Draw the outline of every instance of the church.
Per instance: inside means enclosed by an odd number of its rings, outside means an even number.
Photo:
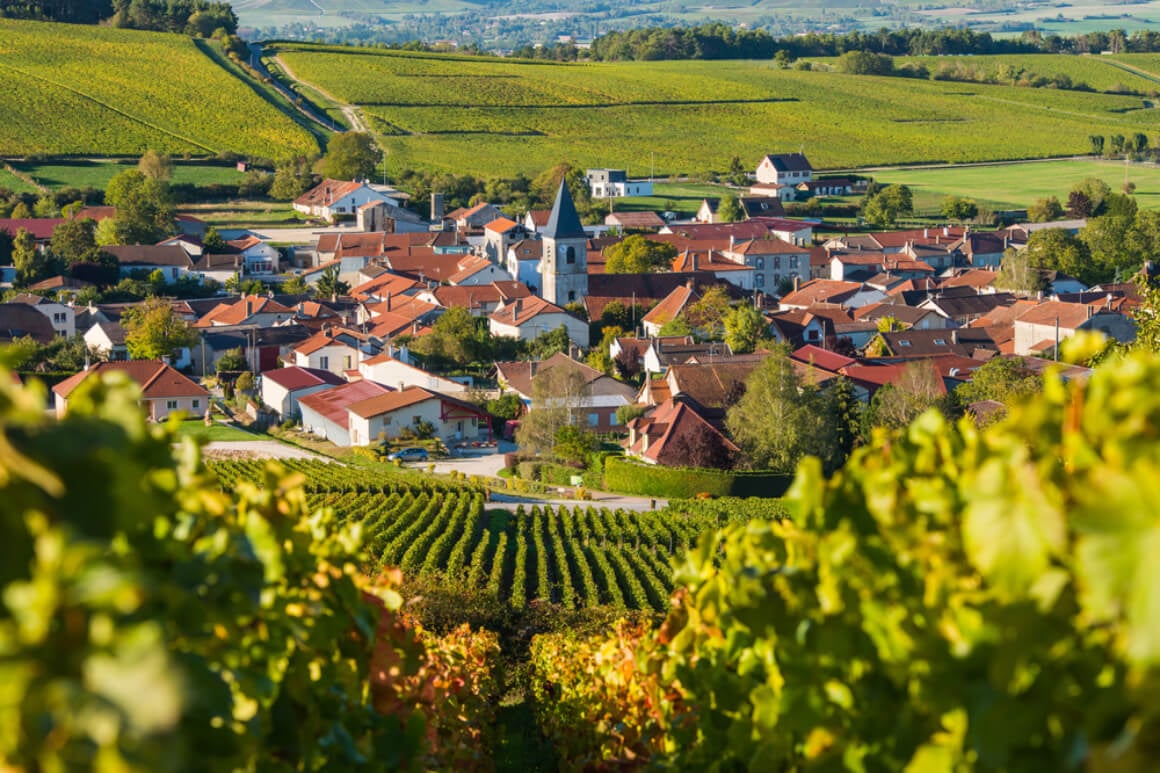
[[[588,238],[584,230],[568,188],[562,179],[548,222],[539,232],[542,240],[542,256],[540,262],[541,296],[549,302],[561,307],[569,303],[580,302],[588,291],[587,250]]]

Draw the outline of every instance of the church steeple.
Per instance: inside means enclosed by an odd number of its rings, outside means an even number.
[[[547,224],[541,233],[545,237],[555,239],[586,238],[586,236],[564,177],[562,177],[555,201]]]
[[[580,301],[587,293],[588,286],[587,265],[587,237],[564,179],[562,179],[547,225],[540,231],[544,243],[540,265],[542,297],[552,303],[562,306],[568,303]]]

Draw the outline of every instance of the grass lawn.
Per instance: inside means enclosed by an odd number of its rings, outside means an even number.
[[[0,189],[7,189],[19,193],[40,193],[36,188],[11,172],[7,169],[0,167]]]
[[[264,439],[261,435],[241,429],[235,426],[215,421],[211,426],[207,427],[201,419],[182,421],[178,427],[178,437],[189,437],[202,438],[209,442],[251,441],[257,439]]]
[[[137,160],[101,160],[79,160],[65,162],[27,163],[13,162],[12,167],[30,176],[43,186],[55,189],[69,187],[104,189],[112,178],[120,172],[136,168]],[[177,162],[173,168],[172,183],[202,185],[239,183],[243,175],[233,166],[198,164],[188,164]],[[0,172],[0,186],[4,185],[4,172]]]
[[[681,219],[695,215],[704,198],[719,197],[727,192],[742,196],[746,191],[708,183],[679,183],[657,182],[654,186],[654,195],[647,197],[628,197],[614,199],[614,211],[641,211],[646,210],[659,212],[670,211],[675,212]]]
[[[201,204],[189,204],[179,208],[180,213],[194,216],[217,228],[244,228],[279,225],[293,226],[304,222],[298,213],[293,210],[288,202],[230,200],[232,201]]]
[[[954,167],[931,169],[904,169],[872,172],[877,181],[886,184],[904,184],[911,187],[915,195],[915,208],[919,211],[937,210],[944,195],[956,195],[968,197],[998,209],[1026,208],[1038,199],[1054,195],[1065,203],[1069,192],[1075,183],[1090,177],[1102,178],[1115,192],[1120,190],[1125,178],[1125,164],[1119,161],[1079,160],[1057,160],[996,166]],[[1128,179],[1136,185],[1135,197],[1142,208],[1160,210],[1160,167],[1152,164],[1133,164],[1127,167]]]

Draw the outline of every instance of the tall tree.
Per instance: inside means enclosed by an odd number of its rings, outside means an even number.
[[[743,219],[743,214],[739,203],[736,197],[730,194],[726,194],[720,198],[716,214],[716,221],[722,223],[732,223],[737,222]]]
[[[1039,292],[1047,289],[1047,279],[1044,273],[1035,266],[1026,250],[1020,250],[1008,249],[1002,258],[1000,268],[994,283],[996,288],[1024,295],[1034,295]]]
[[[913,210],[913,195],[909,187],[904,185],[890,185],[883,188],[873,195],[868,194],[863,200],[862,209],[862,216],[869,224],[879,227],[893,227],[901,216],[911,214]]]
[[[727,411],[726,424],[735,442],[744,452],[753,468],[791,471],[803,457],[811,455],[820,457],[825,465],[832,466],[839,457],[833,419],[817,389],[800,378],[786,348],[780,346],[756,367],[745,382],[745,394]]]
[[[767,336],[769,331],[769,324],[762,314],[755,308],[747,304],[741,304],[729,311],[724,320],[724,339],[734,354],[748,353],[754,351],[758,342]]]
[[[159,359],[163,357],[171,357],[182,348],[193,346],[197,340],[197,332],[184,320],[175,313],[170,302],[160,298],[151,298],[125,311],[122,317],[127,350],[132,359]]]
[[[143,154],[138,163],[137,168],[144,176],[152,180],[168,182],[172,176],[172,159],[167,155],[158,153],[154,150],[150,149]]]
[[[54,256],[69,265],[84,262],[95,262],[101,253],[95,239],[96,222],[90,218],[66,220],[54,228],[50,243],[50,248]]]
[[[12,253],[13,264],[16,270],[15,282],[17,286],[25,287],[48,277],[50,263],[46,255],[37,247],[35,239],[31,233],[22,228],[17,231],[14,241]]]
[[[551,452],[555,445],[561,429],[569,425],[577,426],[584,413],[583,404],[590,391],[584,374],[577,368],[559,366],[540,371],[533,379],[531,409],[522,419],[517,434],[518,444],[532,453],[543,454]]]
[[[116,238],[120,244],[152,244],[168,236],[174,230],[174,211],[167,183],[149,178],[137,170],[127,170],[114,177],[107,186],[105,196],[106,203],[117,209],[114,226]]]
[[[311,187],[313,180],[310,170],[311,164],[310,159],[300,156],[282,160],[276,164],[273,180],[268,192],[270,197],[277,200],[286,201],[295,199]]]
[[[349,283],[341,280],[338,265],[333,265],[323,271],[315,287],[318,296],[328,298],[334,298],[345,295],[350,289]]]
[[[984,400],[993,400],[1009,406],[1041,391],[1043,387],[1042,377],[1028,370],[1022,358],[995,357],[971,373],[971,380],[957,388],[956,392],[960,402],[965,405]]]
[[[343,132],[333,136],[328,144],[326,154],[315,164],[315,172],[325,178],[341,180],[353,180],[368,179],[372,177],[381,158],[381,153],[371,134],[359,132]]]
[[[936,407],[951,419],[960,412],[953,397],[947,395],[939,374],[930,361],[917,361],[907,365],[896,382],[881,387],[875,394],[863,416],[864,435],[868,437],[874,427],[903,428],[929,408]]]
[[[610,274],[664,272],[671,270],[673,260],[677,254],[676,247],[670,243],[654,241],[635,233],[607,249],[605,253],[605,272]]]

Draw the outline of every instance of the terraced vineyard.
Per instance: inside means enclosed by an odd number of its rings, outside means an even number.
[[[0,154],[137,155],[150,148],[172,154],[208,155],[227,151],[273,158],[319,150],[315,139],[287,115],[257,95],[249,86],[214,63],[185,36],[87,26],[0,20],[0,117]]]
[[[727,168],[734,155],[753,161],[771,150],[804,148],[816,166],[827,168],[934,161],[965,162],[1089,153],[1089,135],[1149,131],[1158,116],[1149,97],[776,69],[771,63],[752,61],[691,61],[566,64],[488,59],[279,43],[278,54],[300,78],[362,108],[389,151],[388,162],[398,169],[409,167],[501,176],[535,172],[566,159],[585,165],[628,166],[630,173],[647,174],[651,162],[659,175]],[[1147,92],[1155,83],[1108,65],[1104,86],[1121,80]],[[1077,57],[1043,56],[1043,69],[1100,66]]]
[[[732,516],[700,503],[663,511],[640,513],[591,507],[521,506],[513,513],[487,509],[483,492],[416,478],[376,480],[365,471],[328,464],[296,460],[285,465],[305,475],[312,507],[330,506],[344,519],[361,523],[372,569],[382,566],[399,566],[406,575],[442,574],[485,589],[517,609],[538,598],[573,608],[600,605],[637,610],[665,610],[672,587],[670,560],[676,554],[693,546],[700,534]],[[225,486],[243,479],[259,480],[260,462],[230,461],[212,465]]]

